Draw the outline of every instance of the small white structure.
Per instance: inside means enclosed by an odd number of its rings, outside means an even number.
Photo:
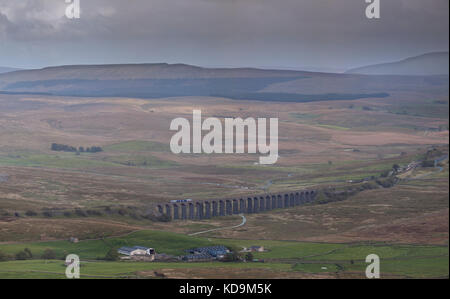
[[[244,252],[264,252],[265,250],[263,246],[252,246],[248,248],[245,248],[241,251]]]
[[[75,237],[70,237],[69,240],[69,242],[74,243],[78,243],[79,241],[79,239]]]
[[[118,253],[121,254],[128,256],[140,256],[153,255],[155,254],[155,250],[153,248],[149,248],[140,246],[135,246],[133,247],[122,247],[118,249]]]
[[[255,252],[264,252],[265,250],[263,246],[252,246],[248,249],[250,249],[250,251]]]

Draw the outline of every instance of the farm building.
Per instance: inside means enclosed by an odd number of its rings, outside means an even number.
[[[264,252],[265,250],[263,246],[252,246],[248,248],[244,248],[241,252]]]
[[[143,256],[148,255],[153,255],[155,254],[155,250],[153,248],[149,248],[140,246],[136,246],[132,247],[122,247],[118,249],[118,253],[121,254],[128,256],[134,256],[139,255]]]
[[[189,254],[182,258],[185,260],[205,260],[218,259],[223,258],[226,254],[230,252],[225,246],[219,246],[202,247],[186,250]]]
[[[183,257],[182,256],[182,260],[187,261],[210,261],[214,259],[214,257],[208,254],[202,253],[200,254],[190,254]]]
[[[264,252],[264,247],[262,246],[251,246],[249,249],[250,252]]]
[[[75,237],[70,237],[69,240],[69,242],[74,243],[78,243],[79,241],[79,239]]]

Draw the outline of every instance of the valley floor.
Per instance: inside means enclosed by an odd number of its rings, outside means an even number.
[[[81,274],[83,278],[260,278],[364,278],[365,256],[374,253],[380,255],[382,278],[448,278],[449,167],[447,158],[439,167],[421,167],[402,173],[395,185],[384,188],[378,182],[397,165],[401,167],[422,159],[430,149],[448,156],[448,96],[437,99],[418,93],[405,94],[399,93],[389,98],[307,103],[270,103],[256,106],[253,102],[210,98],[139,99],[79,98],[9,95],[0,95],[0,260],[0,278],[65,278],[63,257],[72,252],[82,258]],[[278,163],[269,167],[254,164],[258,157],[253,155],[173,155],[168,148],[170,119],[192,115],[192,108],[202,106],[205,117],[280,117],[280,158]],[[238,225],[243,220],[238,216],[221,217],[200,221],[158,221],[152,216],[156,205],[174,199],[193,198],[197,200],[244,197],[248,195],[311,188],[326,190],[354,190],[368,187],[343,198],[328,198],[321,193],[317,203],[246,216],[246,224],[232,229],[214,230]],[[261,244],[269,251],[255,254],[259,262],[209,263],[168,262],[110,262],[101,260],[111,248],[139,245],[153,247],[157,252],[180,256],[187,248],[218,244],[238,248]],[[74,146],[102,146],[103,153],[72,153],[51,151],[50,146],[53,142]],[[15,255],[26,248],[32,252],[34,258],[27,260],[14,260]],[[54,251],[57,259],[41,260],[45,249]],[[71,237],[80,238],[79,244],[66,241]],[[212,230],[197,237],[188,234]]]

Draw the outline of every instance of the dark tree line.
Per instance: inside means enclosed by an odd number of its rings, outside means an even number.
[[[95,146],[85,148],[83,147],[79,147],[78,149],[75,147],[67,145],[62,144],[52,143],[51,148],[52,151],[74,152],[84,153],[82,152],[93,153],[102,152],[103,150],[101,147]]]

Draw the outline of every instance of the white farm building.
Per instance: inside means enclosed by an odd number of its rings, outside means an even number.
[[[136,246],[132,247],[122,247],[118,249],[118,253],[121,254],[128,256],[133,256],[142,255],[140,256],[149,255],[153,255],[155,254],[155,250],[153,248],[149,248],[140,246]]]

